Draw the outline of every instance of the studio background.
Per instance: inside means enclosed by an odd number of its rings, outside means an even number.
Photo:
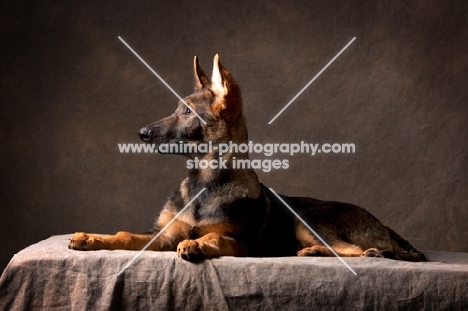
[[[242,88],[250,141],[261,142],[355,143],[355,154],[273,156],[289,160],[290,168],[257,173],[262,182],[282,194],[348,202],[362,206],[405,237],[418,249],[467,252],[468,159],[467,58],[467,1],[400,1],[120,1],[110,2],[74,1],[11,2],[2,4],[1,33],[1,78],[0,233],[2,239],[0,272],[17,251],[48,236],[80,231],[110,233],[122,230],[141,232],[149,230],[161,207],[186,174],[184,157],[147,154],[120,154],[117,143],[139,143],[137,132],[141,127],[166,116],[174,111],[177,99],[117,38],[122,37],[183,97],[193,90],[192,59],[197,54],[206,73],[210,74],[213,56],[217,53]],[[356,41],[272,124],[267,123],[354,37]]]

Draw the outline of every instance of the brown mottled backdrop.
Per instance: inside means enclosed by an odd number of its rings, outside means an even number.
[[[198,55],[205,70],[210,73],[212,58],[216,52],[242,87],[251,140],[258,142],[348,142],[356,144],[356,153],[347,155],[275,155],[279,159],[289,159],[290,169],[258,174],[262,182],[284,194],[352,202],[366,208],[421,249],[468,252],[468,209],[467,1],[273,1],[58,1],[12,2],[2,4],[1,25],[0,200],[1,271],[15,252],[46,237],[80,230],[112,234],[116,230],[144,231],[150,229],[154,218],[170,193],[177,187],[186,172],[183,157],[146,154],[120,154],[116,144],[138,142],[138,128],[173,112],[177,99],[117,38],[122,36],[182,96],[192,91],[192,57]],[[266,125],[285,104],[354,37],[358,39],[271,125]]]

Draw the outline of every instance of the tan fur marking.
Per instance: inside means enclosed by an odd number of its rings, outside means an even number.
[[[208,167],[209,168],[202,169],[200,168],[198,169],[200,181],[204,183],[206,183],[210,181],[212,179],[214,170],[212,169]],[[199,159],[202,160],[207,160],[209,164],[213,159],[213,155],[212,154],[208,154],[203,157]]]
[[[185,240],[179,243],[177,247],[177,252],[179,257],[184,257],[188,260],[195,260],[203,258],[210,258],[222,256],[246,256],[245,251],[238,243],[235,239],[217,234],[218,233],[211,232],[195,240]]]
[[[196,225],[197,222],[196,221],[193,214],[190,211],[190,206],[187,210],[178,217],[178,220],[187,224],[187,225],[192,227]]]
[[[211,109],[215,114],[219,115],[223,109],[224,111],[225,107],[226,109],[225,102],[224,98],[217,98],[217,100],[211,105]]]
[[[80,232],[75,233],[70,240],[69,248],[77,250],[103,250],[101,249],[112,250],[122,249],[129,250],[142,250],[154,236],[154,234],[138,234],[122,231],[114,235],[106,236],[102,236]],[[190,228],[186,223],[175,221],[146,249],[155,251],[174,250],[177,243],[189,237]]]
[[[355,245],[354,245],[341,242],[335,245],[330,245],[337,254],[342,257],[360,257],[363,253],[363,249]],[[299,251],[297,255],[299,256],[315,256],[311,254],[315,251],[319,252],[316,256],[326,256],[328,257],[335,256],[328,247],[320,245],[315,245],[310,247],[306,247]]]
[[[180,187],[181,195],[183,199],[185,205],[186,204],[190,201],[190,198],[188,192],[188,185],[187,187],[188,182],[188,178],[186,178],[181,182]]]
[[[302,223],[296,222],[295,229],[296,236],[299,241],[304,248],[298,252],[298,256],[309,256],[314,251],[320,252],[321,256],[334,256],[334,254],[325,246],[315,238],[315,237]],[[340,241],[326,241],[338,255],[345,257],[360,257],[364,250],[360,247],[356,245],[351,244]]]
[[[333,254],[327,247],[319,245],[315,245],[313,246],[304,248],[297,253],[298,256],[333,256]],[[318,252],[318,253],[313,255],[313,252]]]
[[[160,214],[156,222],[156,227],[161,228],[162,228],[170,221],[175,217],[176,213],[175,211],[172,211],[164,209]]]
[[[208,168],[209,169],[201,169],[199,170],[200,174],[200,181],[206,183],[210,181],[213,175],[213,171],[212,170]]]
[[[298,221],[296,221],[295,226],[295,231],[296,237],[303,247],[310,246],[318,245],[320,244],[315,238],[311,232],[301,223]]]
[[[335,251],[337,253],[341,256],[348,257],[356,257],[361,256],[364,250],[360,247],[355,245],[342,242],[340,242],[331,246]]]
[[[161,229],[174,218],[177,214],[178,213],[174,206],[174,208],[173,208],[166,206],[160,214],[156,222],[156,227],[160,229]],[[190,207],[188,207],[177,219],[178,221],[186,223],[189,226],[195,226],[196,222],[194,218],[192,213],[190,211]]]
[[[213,224],[201,226],[195,228],[195,233],[201,237],[194,240],[185,240],[179,243],[177,247],[177,252],[179,257],[184,257],[188,260],[196,260],[200,258],[210,258],[222,256],[245,256],[247,253],[246,249],[243,247],[233,238],[226,236],[227,234],[235,232],[237,228],[229,223],[216,223],[218,224]]]
[[[69,248],[80,250],[99,250],[103,249],[110,250],[122,249],[133,250],[137,250],[141,249],[152,239],[153,235],[139,234],[135,234],[123,231],[111,236],[102,236],[80,232],[75,233],[70,240]]]
[[[200,247],[202,252],[205,256],[209,258],[223,256],[239,256],[238,247],[234,244],[236,244],[234,239],[211,232],[196,240]]]
[[[230,233],[234,233],[237,231],[234,225],[229,223],[216,223],[218,224],[213,224],[201,225],[197,226],[196,231],[196,232],[199,236],[203,236],[208,234],[211,233],[215,233],[221,235],[226,235]]]

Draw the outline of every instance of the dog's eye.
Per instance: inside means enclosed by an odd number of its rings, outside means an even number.
[[[192,114],[190,113],[192,112],[191,109],[187,108],[186,109],[184,113],[186,115]]]

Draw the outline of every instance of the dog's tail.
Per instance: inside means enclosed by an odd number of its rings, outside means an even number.
[[[417,262],[426,261],[425,255],[414,248],[411,244],[392,229],[388,227],[386,227],[390,237],[392,243],[394,254],[394,259],[406,261]]]

